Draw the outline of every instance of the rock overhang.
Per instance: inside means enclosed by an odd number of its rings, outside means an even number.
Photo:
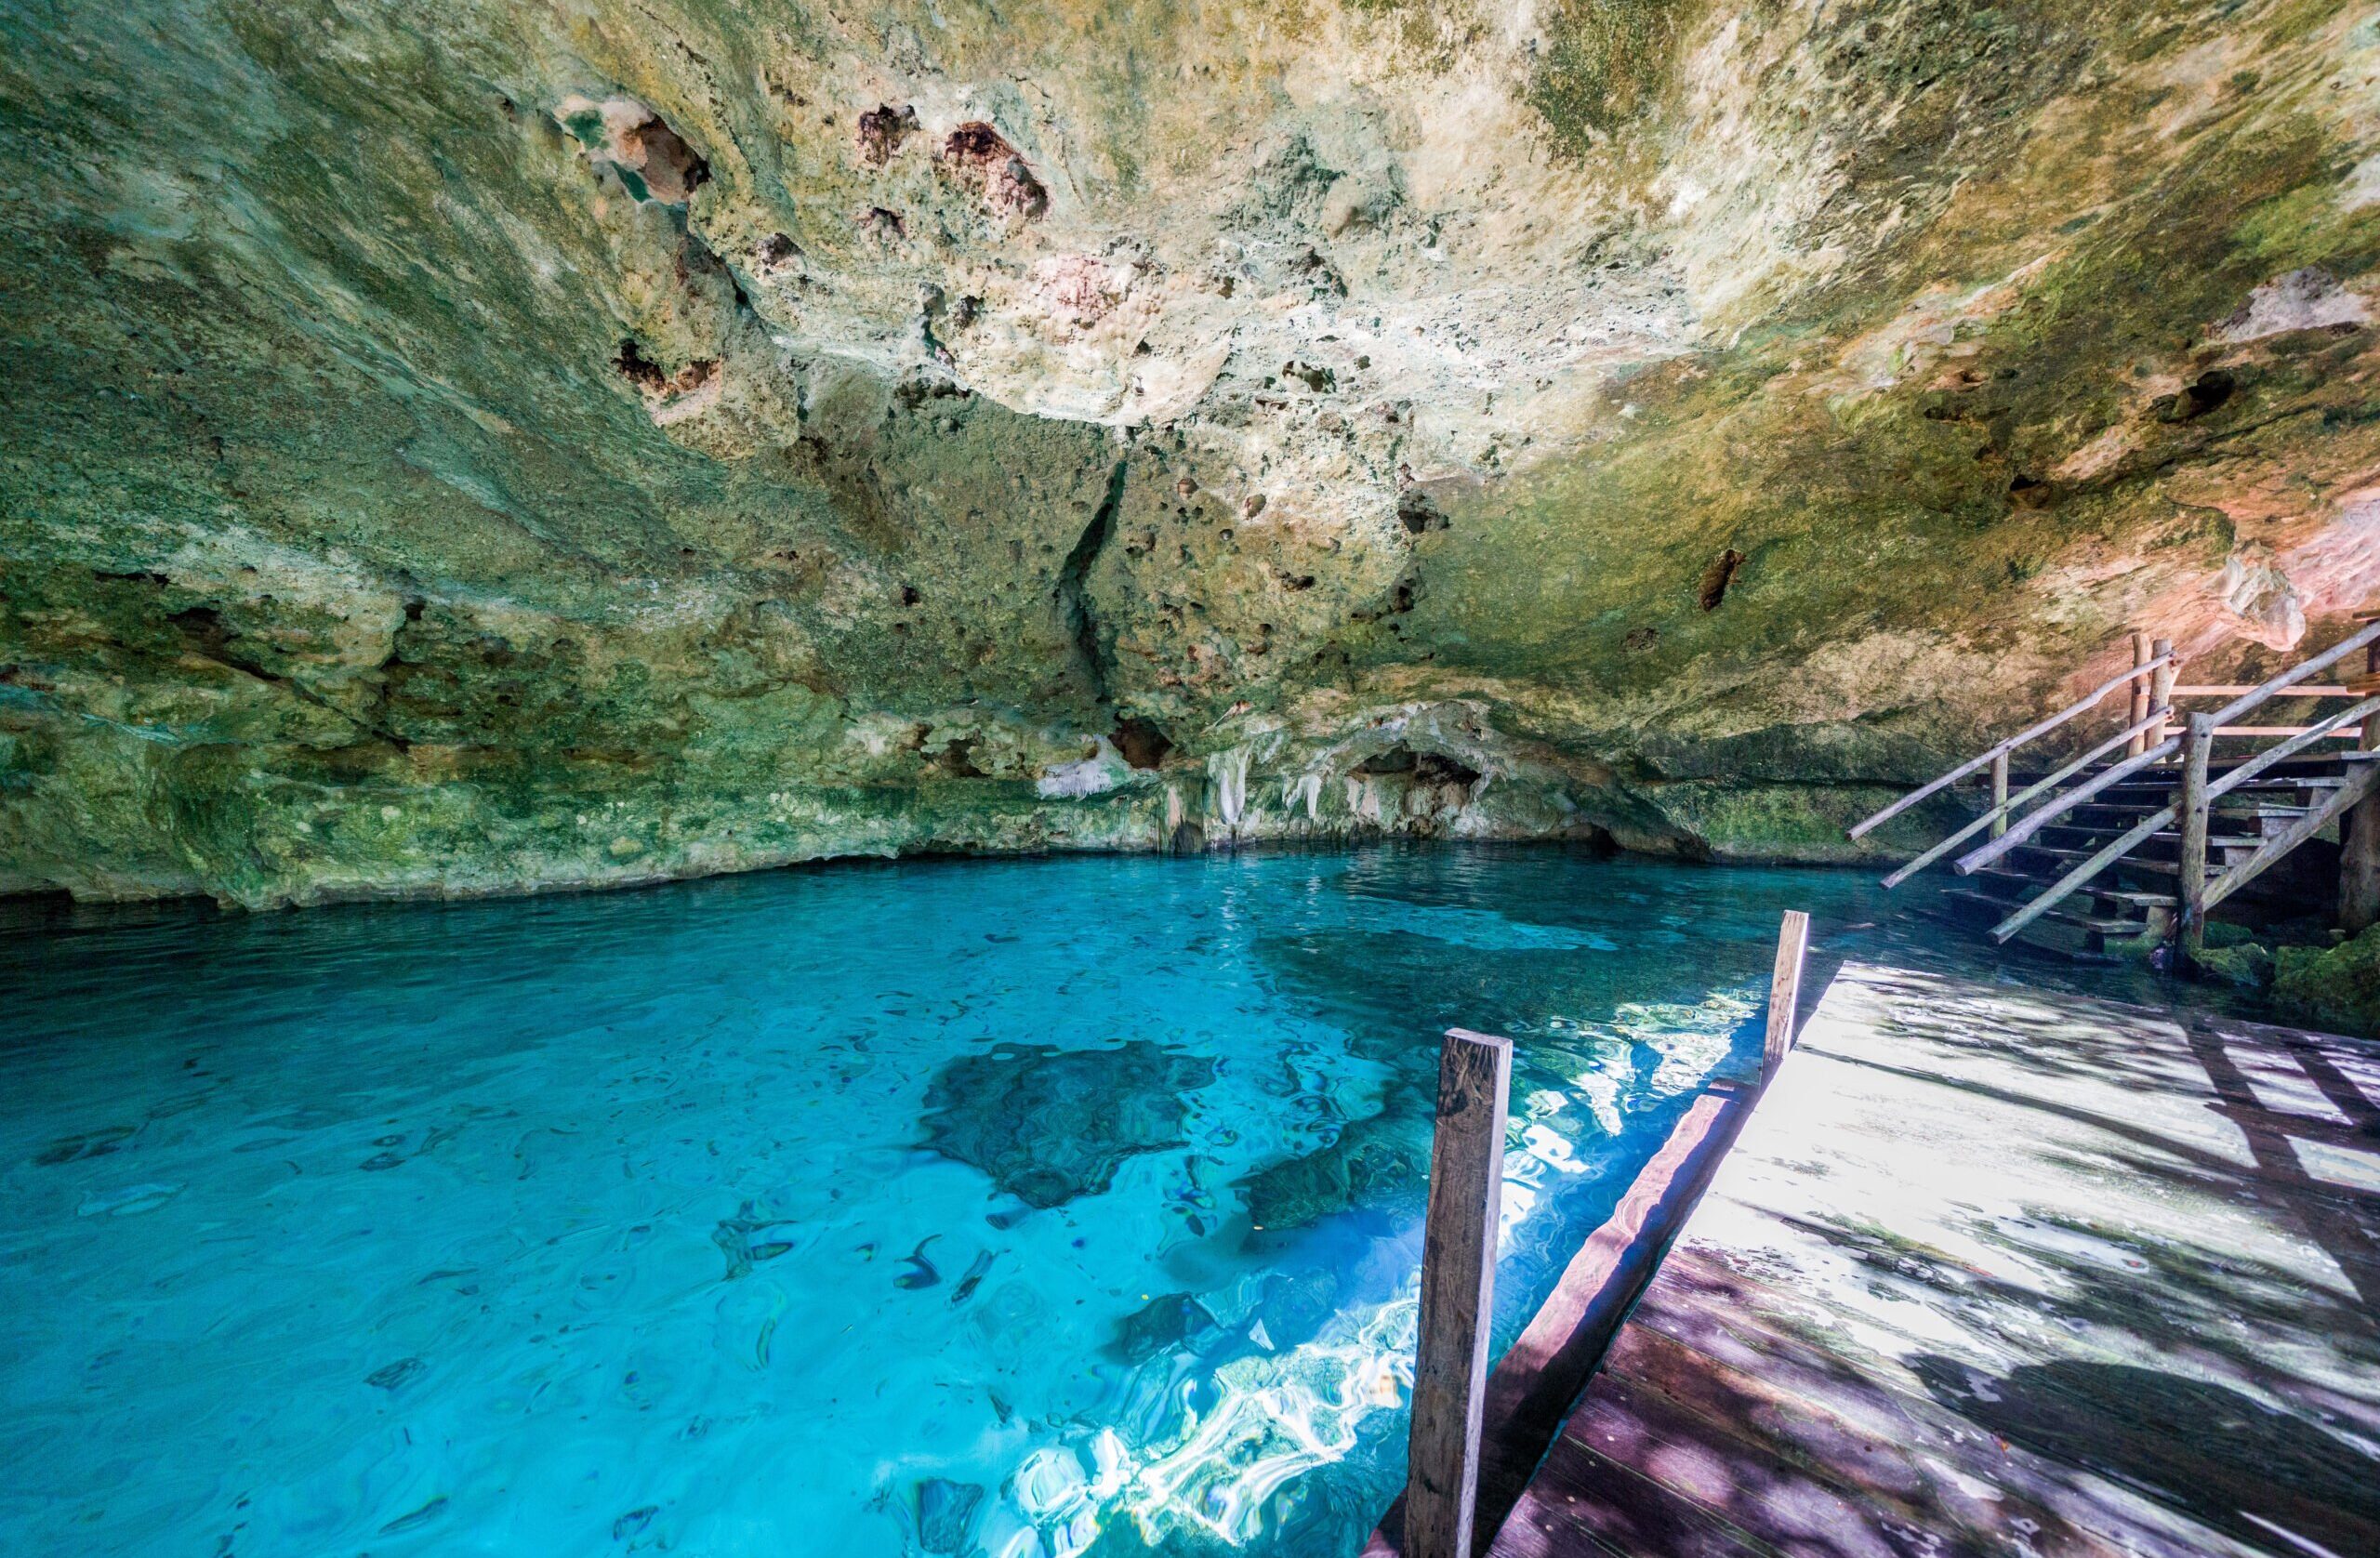
[[[1906,2],[1806,10],[1576,0],[1538,7],[1314,7],[1183,16],[1095,10],[589,8],[574,22],[465,5],[407,22],[353,8],[143,10],[115,33],[73,27],[7,91],[31,150],[11,177],[10,311],[31,355],[12,389],[0,869],[91,892],[198,889],[242,901],[616,879],[865,849],[1155,843],[1197,813],[1216,837],[1358,830],[1581,833],[1722,853],[1825,853],[1826,817],[2041,697],[2120,627],[2148,616],[2219,655],[2282,648],[2371,593],[2368,552],[2373,39],[2345,7],[2276,4],[2118,19],[2049,1],[1980,14]],[[1480,790],[1356,772],[1355,746],[1416,709],[1478,729],[1442,751]],[[1157,767],[1109,761],[1144,726],[1165,744]]]

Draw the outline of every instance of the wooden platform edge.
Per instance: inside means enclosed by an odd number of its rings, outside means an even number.
[[[1761,1093],[1760,1088],[1717,1081],[1690,1106],[1654,1157],[1642,1168],[1610,1217],[1588,1236],[1525,1330],[1497,1365],[1488,1382],[1473,1551],[1484,1554],[1520,1498],[1718,1167],[1739,1134]],[[1403,1558],[1404,1499],[1401,1495],[1385,1512],[1363,1550],[1364,1558]]]

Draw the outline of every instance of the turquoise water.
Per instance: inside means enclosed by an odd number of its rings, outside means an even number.
[[[1706,1081],[1747,1065],[1781,907],[1816,911],[1821,957],[1957,957],[1936,927],[1897,917],[1864,876],[1684,867],[1560,851],[1379,848],[1352,853],[908,863],[768,874],[608,895],[241,917],[20,914],[0,946],[0,1551],[56,1554],[591,1553],[1068,1555],[1353,1552],[1399,1485],[1436,1035],[1462,1024],[1516,1039],[1499,1304],[1501,1347]]]

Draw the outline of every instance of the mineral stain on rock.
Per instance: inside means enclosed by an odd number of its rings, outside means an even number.
[[[1149,1040],[1130,1040],[1111,1049],[1074,1050],[1012,1044],[950,1063],[935,1075],[929,1087],[924,1117],[927,1148],[982,1170],[1001,1190],[1037,1209],[1051,1208],[1108,1189],[1118,1167],[1131,1155],[1178,1146],[1189,1105],[1185,1095],[1215,1079],[1213,1061],[1170,1054]]]

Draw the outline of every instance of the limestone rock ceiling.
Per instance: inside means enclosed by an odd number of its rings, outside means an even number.
[[[2380,27],[2345,4],[1763,3],[1001,5],[292,3],[7,4],[0,300],[9,353],[0,457],[0,885],[121,897],[196,891],[247,904],[637,879],[848,852],[1407,832],[1579,836],[1726,854],[1826,855],[1878,792],[2059,695],[2122,627],[2153,621],[2238,675],[2380,594],[2380,424],[2371,319],[2380,219]]]

